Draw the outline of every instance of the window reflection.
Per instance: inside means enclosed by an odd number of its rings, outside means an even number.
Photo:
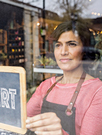
[[[26,69],[27,77],[27,92],[28,100],[36,90],[39,84],[44,80],[53,76],[59,76],[63,74],[63,71],[59,67],[56,61],[54,54],[55,46],[57,39],[53,35],[53,31],[56,30],[57,26],[63,22],[68,21],[66,22],[72,21],[71,26],[72,24],[72,29],[77,36],[79,34],[77,29],[76,31],[77,21],[78,17],[82,18],[85,21],[80,24],[86,25],[87,23],[91,24],[88,30],[89,31],[81,30],[80,35],[84,35],[82,34],[85,33],[84,38],[87,37],[88,32],[90,32],[90,39],[86,38],[85,42],[86,46],[84,48],[84,53],[83,64],[85,71],[94,77],[102,80],[102,13],[101,9],[102,7],[100,3],[102,2],[101,0],[86,0],[88,1],[82,0],[73,0],[69,2],[68,0],[59,1],[59,0],[54,1],[46,0],[46,9],[44,13],[43,10],[42,5],[40,5],[41,1],[39,0],[39,5],[36,0],[33,4],[33,0],[30,4],[29,0],[5,0],[0,2],[0,65],[13,66],[21,66]],[[45,17],[43,16],[45,12]],[[88,39],[88,43],[86,42]]]

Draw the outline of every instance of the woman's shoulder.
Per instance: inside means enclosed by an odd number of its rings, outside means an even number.
[[[42,80],[42,84],[47,84],[51,83],[51,84],[55,82],[55,76],[48,78],[43,81]]]
[[[55,81],[55,76],[50,78],[49,78],[45,80],[40,83],[39,88],[49,88]]]
[[[102,83],[102,81],[98,78],[96,78],[88,74],[86,74],[85,82],[86,81],[87,81],[91,82],[89,81],[94,82]]]
[[[53,82],[55,79],[54,78],[56,77],[53,77],[49,78],[43,81],[38,85],[40,86],[37,86],[35,93],[35,94],[40,95],[42,95],[46,93],[49,88],[50,88],[53,83]]]
[[[84,86],[86,86],[88,88],[95,90],[95,91],[100,90],[102,91],[102,82],[99,78],[95,78],[92,76],[88,74],[86,74],[86,77],[84,82]]]
[[[92,80],[96,79],[92,76],[88,74],[86,74],[85,82],[86,81],[91,80],[94,79]]]

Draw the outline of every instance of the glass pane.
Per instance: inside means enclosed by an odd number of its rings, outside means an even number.
[[[41,0],[2,0],[0,3],[0,66],[4,65],[7,66],[20,66],[24,67],[26,71],[27,91],[27,102],[39,86],[43,86],[45,88],[48,84],[47,90],[62,74],[65,78],[59,81],[59,87],[67,85],[71,86],[76,85],[79,81],[82,71],[85,71],[87,74],[86,80],[87,84],[92,81],[98,80],[98,81],[102,80],[102,8],[102,0]],[[38,104],[40,111],[38,110],[37,115],[41,110],[41,105],[44,95],[40,95],[40,99],[38,95],[42,93],[46,91],[41,89],[41,90],[37,96],[36,101],[40,100]],[[53,101],[53,102],[58,104],[57,100],[56,95],[52,95],[49,101]],[[46,80],[51,82],[44,86],[41,83]],[[62,104],[67,105],[67,99],[63,98]],[[87,99],[80,101],[80,103],[86,103]],[[88,89],[94,86],[95,82]],[[64,93],[63,97],[68,97]],[[65,90],[61,89],[61,93]],[[72,92],[71,95],[68,100],[72,97]],[[99,103],[92,103],[96,105]],[[56,89],[53,91],[56,93]],[[87,103],[86,107],[90,103]],[[99,111],[101,107],[97,109]],[[79,124],[78,127],[82,127]],[[60,95],[58,98],[61,99]],[[84,95],[87,96],[88,93]],[[57,89],[59,91],[60,89]]]
[[[54,51],[54,43],[56,43],[55,39],[51,37],[54,30],[60,23],[66,21],[70,21],[72,18],[75,19],[79,16],[87,22],[91,24],[89,29],[91,33],[90,44],[89,51],[95,51],[97,48],[100,54],[100,57],[97,61],[97,58],[93,61],[92,59],[91,61],[91,65],[90,64],[89,65],[90,61],[86,62],[87,61],[83,62],[88,64],[83,64],[87,67],[87,72],[95,77],[99,77],[101,80],[101,69],[100,71],[101,63],[101,59],[102,61],[101,54],[101,40],[100,42],[102,32],[101,23],[101,17],[102,17],[100,0],[96,1],[91,0],[87,1],[82,0],[64,1],[66,0],[60,1],[54,1],[50,2],[50,5],[53,7],[49,6],[49,0],[45,1],[45,9],[51,9],[49,10],[51,11],[47,10],[46,12],[40,11],[39,20],[40,25],[39,26],[39,33],[40,39],[39,41],[40,45],[39,51],[40,49],[40,54],[35,60],[35,62],[34,67],[39,68],[43,68],[47,69],[51,68],[52,69],[57,69],[59,68],[57,64],[53,53]],[[42,7],[43,5],[38,2],[40,1],[37,1],[32,4],[37,5],[39,3],[39,7]],[[97,68],[94,69],[94,67],[97,63]],[[43,14],[45,14],[45,19],[44,21]],[[96,55],[98,54],[95,54],[95,57],[98,57]],[[34,72],[40,72],[38,71],[34,70],[36,71]],[[50,69],[48,72],[51,72]],[[90,65],[91,67],[91,69],[90,70]],[[55,12],[52,11],[54,10]],[[56,10],[57,8],[57,12]],[[39,70],[41,69],[37,69]],[[45,71],[47,72],[47,70]]]

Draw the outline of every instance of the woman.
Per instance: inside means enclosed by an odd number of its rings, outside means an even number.
[[[65,22],[59,25],[55,31],[54,30],[54,35],[57,40],[57,42],[55,45],[54,54],[58,65],[63,71],[63,76],[59,77],[53,77],[42,82],[27,104],[27,111],[28,117],[26,121],[27,125],[25,126],[32,131],[39,135],[102,135],[102,82],[97,78],[92,77],[88,74],[86,74],[83,68],[83,59],[85,60],[86,59],[85,55],[87,54],[87,46],[89,46],[90,42],[90,36],[89,38],[90,33],[87,27],[82,22],[78,21],[73,26],[73,22],[68,21],[70,22]],[[95,57],[95,53],[92,58],[93,60]],[[91,59],[90,55],[89,55],[88,59]]]

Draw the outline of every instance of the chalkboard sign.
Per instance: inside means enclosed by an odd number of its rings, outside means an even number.
[[[26,117],[26,77],[24,68],[20,67],[4,66],[0,66],[0,128],[3,129],[18,133],[23,134],[27,133],[26,132],[26,123],[25,125]]]

